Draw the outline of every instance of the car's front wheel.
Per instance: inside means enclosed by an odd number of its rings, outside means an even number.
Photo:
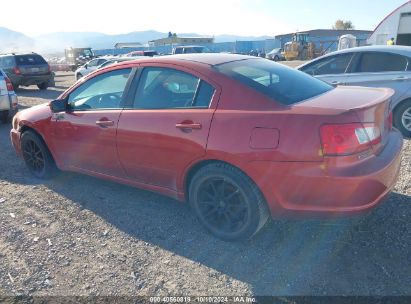
[[[31,131],[27,131],[22,134],[21,139],[21,147],[24,160],[31,174],[38,178],[45,179],[49,178],[53,176],[57,170],[53,159],[47,147],[43,142],[41,138],[35,133]]]
[[[411,136],[411,100],[407,100],[398,105],[393,114],[394,116],[394,126],[402,133],[404,137],[406,137],[410,138]]]
[[[277,61],[275,62],[280,61],[280,58],[277,54],[274,58],[274,61]]]
[[[269,216],[269,212],[263,196],[260,191],[250,178],[238,169],[229,165],[221,163],[213,163],[200,169],[194,176],[191,181],[189,188],[189,198],[191,206],[199,219],[206,229],[219,238],[224,240],[235,241],[249,239],[259,231],[266,222]]]

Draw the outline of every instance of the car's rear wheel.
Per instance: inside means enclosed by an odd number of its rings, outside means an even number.
[[[224,240],[233,241],[249,239],[260,230],[267,220],[269,216],[269,212],[264,199],[260,191],[250,178],[238,169],[229,165],[220,163],[213,163],[202,168],[195,174],[191,181],[189,188],[189,195],[190,203],[200,221],[205,227],[209,231],[217,237]]]
[[[56,167],[53,159],[47,147],[43,142],[41,138],[35,133],[31,131],[27,131],[22,134],[21,139],[21,147],[24,160],[31,174],[38,178],[45,179],[52,177],[56,171]]]
[[[0,112],[0,119],[2,123],[7,123],[11,122],[10,112],[8,111],[4,111]]]
[[[48,81],[46,82],[44,82],[37,85],[40,90],[45,90],[47,89],[49,84],[48,85]]]
[[[411,136],[411,100],[407,100],[409,101],[405,101],[398,105],[394,112],[394,126],[402,133],[404,137],[406,137],[410,138]]]

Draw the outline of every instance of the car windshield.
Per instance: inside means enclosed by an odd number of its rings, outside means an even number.
[[[214,66],[218,71],[252,88],[276,101],[286,105],[291,105],[310,98],[320,95],[333,89],[333,87],[304,73],[264,59],[249,59],[245,60],[235,61]]]
[[[91,50],[87,49],[83,50],[83,51],[81,55],[85,56],[86,57],[91,57],[93,56],[93,52]]]

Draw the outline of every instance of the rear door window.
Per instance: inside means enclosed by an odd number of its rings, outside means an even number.
[[[19,55],[15,56],[15,58],[17,65],[22,65],[20,66],[27,65],[40,65],[47,64],[47,63],[40,55],[36,55],[34,54],[32,55]]]
[[[317,61],[305,67],[301,68],[301,71],[314,76],[323,75],[333,75],[346,73],[353,56],[353,53],[346,54],[341,54],[333,56],[328,57]]]
[[[214,94],[214,88],[206,82],[193,75],[173,69],[167,68],[147,67],[142,71],[134,102],[134,108],[139,109],[165,109],[188,108],[208,108]]]
[[[407,58],[401,55],[389,53],[375,52],[368,52],[362,54],[357,64],[356,68],[356,72],[363,73],[391,72],[398,71],[406,71],[408,66],[408,62]]]

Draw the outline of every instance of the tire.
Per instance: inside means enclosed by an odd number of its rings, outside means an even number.
[[[0,118],[1,122],[6,123],[11,123],[14,116],[17,112],[17,108],[16,110],[10,110],[4,111],[0,113]]]
[[[53,71],[52,76],[48,81],[47,83],[48,87],[54,87],[55,85],[55,75]]]
[[[278,55],[277,55],[274,57],[274,61],[277,61],[275,62],[280,61],[280,59]]]
[[[24,160],[31,174],[37,178],[42,179],[48,179],[54,176],[57,171],[55,163],[47,147],[44,143],[42,139],[34,132],[29,130],[23,133],[21,137],[21,147]]]
[[[193,177],[189,186],[189,200],[191,206],[199,220],[206,229],[218,238],[228,241],[238,241],[250,239],[254,235],[264,226],[269,216],[269,211],[264,198],[260,191],[251,179],[238,169],[227,164],[217,163],[213,163],[200,169]]]
[[[11,116],[9,111],[7,110],[8,111],[4,111],[0,112],[0,118],[1,122],[6,124],[11,122],[13,116]]]
[[[401,132],[404,137],[411,138],[411,100],[407,100],[400,103],[395,109],[393,114],[394,126]]]
[[[46,90],[48,87],[48,80],[47,82],[41,83],[37,85],[40,90]]]
[[[84,76],[80,73],[79,72],[76,76],[77,81],[78,80],[82,78]]]

